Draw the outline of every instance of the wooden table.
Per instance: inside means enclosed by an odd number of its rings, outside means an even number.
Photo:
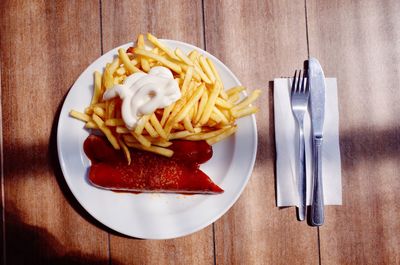
[[[331,264],[400,264],[400,71],[400,0],[320,1],[313,0],[219,1],[182,1],[25,1],[1,0],[0,4],[1,100],[0,110],[2,218],[2,263],[7,264]],[[133,239],[116,234],[89,216],[72,195],[61,173],[56,150],[56,129],[60,107],[66,94],[80,73],[101,54],[148,31],[159,37],[184,41],[205,49],[219,58],[251,89],[261,88],[264,92],[258,103],[261,109],[257,116],[259,144],[256,164],[251,180],[237,203],[218,221],[197,233],[177,239],[160,241]],[[318,230],[296,220],[294,208],[277,209],[275,201],[275,153],[272,79],[276,77],[291,75],[296,67],[300,67],[308,54],[319,58],[327,75],[338,79],[343,187],[343,207],[326,207],[326,224]]]

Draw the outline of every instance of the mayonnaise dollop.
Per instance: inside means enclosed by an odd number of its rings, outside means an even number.
[[[134,129],[136,126],[141,116],[152,113],[159,108],[163,108],[178,100],[181,96],[180,90],[177,82],[174,80],[172,72],[167,68],[160,66],[152,68],[148,73],[136,73],[127,77],[122,85],[115,85],[104,93],[103,100],[108,100],[118,96],[122,99],[122,104],[121,111],[122,117],[128,129]]]

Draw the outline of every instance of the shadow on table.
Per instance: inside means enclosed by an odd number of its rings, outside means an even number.
[[[5,248],[6,252],[6,264],[52,264],[57,265],[70,264],[74,264],[78,265],[83,264],[109,264],[108,258],[101,258],[94,255],[84,254],[78,251],[69,252],[65,252],[65,247],[50,233],[45,229],[35,226],[23,223],[20,218],[18,212],[11,213],[6,211],[6,244]]]
[[[122,234],[115,231],[107,227],[98,221],[87,212],[81,205],[74,196],[68,186],[63,175],[59,161],[57,149],[57,131],[58,121],[62,106],[64,102],[65,98],[60,104],[55,115],[55,119],[53,121],[50,138],[49,145],[49,151],[50,162],[53,169],[54,175],[61,190],[64,196],[64,197],[77,213],[81,215],[84,219],[97,227],[111,234],[121,237],[130,238],[134,238]]]
[[[11,201],[7,201],[4,213],[5,240],[4,250],[6,264],[78,264],[109,264],[109,251],[108,246],[104,248],[107,253],[107,258],[89,254],[79,251],[65,252],[66,247],[53,235],[46,229],[41,227],[28,224],[22,221],[22,215]],[[79,203],[73,195],[68,186],[65,180],[59,163],[57,149],[57,132],[58,118],[61,110],[62,102],[57,110],[52,126],[49,144],[47,154],[42,152],[43,147],[34,146],[24,147],[5,144],[4,148],[6,156],[4,161],[7,166],[17,157],[23,159],[25,163],[15,166],[9,166],[6,173],[12,172],[16,175],[24,175],[30,170],[29,165],[35,164],[39,167],[50,168],[53,172],[57,182],[64,197],[70,206],[82,217],[88,222],[100,229],[110,234],[122,237],[134,239],[126,236],[110,229],[99,222],[88,213]],[[103,243],[109,246],[109,241]],[[2,256],[0,263],[4,261]],[[24,160],[25,156],[28,161]],[[80,240],[87,240],[83,238]]]

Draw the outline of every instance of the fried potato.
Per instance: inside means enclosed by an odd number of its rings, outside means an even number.
[[[84,113],[79,112],[75,110],[72,110],[69,112],[70,116],[71,116],[75,118],[85,122],[89,122],[91,119],[92,118],[88,115]]]
[[[206,105],[200,120],[199,123],[202,124],[206,124],[212,112],[213,108],[215,104],[216,99],[219,94],[220,89],[221,87],[218,81],[217,83],[214,83],[213,87]]]
[[[93,114],[92,117],[93,120],[99,128],[104,134],[115,149],[119,150],[120,148],[120,146],[117,140],[109,128],[105,125],[103,120],[98,116],[95,114]]]
[[[156,37],[149,33],[147,35],[147,39],[154,44],[154,45],[162,50],[171,58],[179,61],[180,59],[175,55],[173,51],[159,41]]]
[[[130,152],[127,146],[122,139],[118,139],[119,144],[122,148],[123,151],[128,164],[129,166],[131,163],[131,157]]]
[[[201,67],[204,71],[211,82],[211,83],[215,83],[216,79],[210,67],[206,61],[206,60],[201,54],[199,57],[199,62]]]
[[[167,139],[167,136],[163,128],[157,118],[155,114],[153,113],[150,118],[150,121],[152,125],[160,137],[164,139]]]
[[[147,51],[143,49],[135,48],[134,52],[136,53],[134,54],[145,56],[145,57],[153,59],[159,62],[172,70],[177,73],[181,73],[182,71],[181,67],[177,64],[166,58],[160,55],[155,54],[149,51]]]
[[[89,121],[85,124],[85,128],[90,129],[99,129],[99,128],[96,123],[92,120]]]
[[[122,119],[112,118],[111,119],[107,119],[105,122],[105,125],[112,127],[119,126],[124,126],[125,124],[123,120]]]
[[[85,122],[85,128],[99,130],[104,134],[115,149],[122,149],[128,163],[132,163],[129,148],[134,148],[152,152],[169,157],[173,155],[173,151],[166,148],[173,144],[170,140],[183,139],[194,141],[205,140],[210,144],[214,144],[232,135],[237,129],[235,122],[238,118],[253,114],[259,109],[251,105],[260,95],[261,90],[255,90],[247,97],[241,92],[246,89],[242,86],[237,86],[225,91],[223,81],[212,59],[194,50],[187,54],[178,48],[174,50],[169,48],[149,32],[147,38],[154,47],[145,47],[144,35],[140,34],[137,39],[136,47],[131,47],[126,51],[120,48],[116,57],[105,66],[103,73],[95,71],[94,78],[93,95],[89,106],[82,112],[71,110],[70,116]],[[142,116],[133,131],[128,129],[121,115],[121,101],[117,98],[104,101],[103,96],[104,92],[116,84],[123,84],[126,78],[135,73],[142,72],[149,72],[151,68],[156,66],[164,66],[172,71],[181,93],[181,98],[166,107]]]
[[[193,62],[178,48],[176,49],[175,50],[175,54],[181,61],[185,63],[189,66],[194,66]]]
[[[121,76],[114,77],[113,83],[114,81],[114,85],[118,84],[122,84],[124,81],[126,77],[125,75]]]
[[[130,133],[129,129],[128,129],[124,126],[116,126],[116,133],[121,134],[126,134]]]
[[[139,72],[143,72],[133,64],[132,63],[129,58],[124,49],[120,48],[118,51],[119,55],[119,57],[122,61],[126,70],[128,70],[131,74]]]
[[[102,75],[97,71],[95,71],[94,74],[94,90],[92,99],[91,104],[92,105],[96,104],[99,100],[102,93]]]
[[[165,108],[164,109],[162,118],[160,122],[161,125],[164,126],[169,117],[172,110],[174,109],[175,103],[173,103]]]
[[[123,67],[121,67],[116,70],[116,74],[120,76],[126,75],[126,73],[127,73],[125,68]]]
[[[116,58],[115,58],[111,64],[110,63],[109,70],[110,74],[113,75],[116,70],[117,70],[121,63],[121,61],[118,57]]]
[[[179,122],[184,119],[185,115],[186,117],[189,111],[198,100],[199,100],[203,93],[205,89],[205,87],[202,83],[196,90],[190,99],[180,111],[176,116],[174,119],[175,122]]]
[[[235,126],[226,130],[220,134],[217,135],[206,140],[209,145],[212,145],[228,137],[237,131],[237,127]]]
[[[150,66],[149,62],[145,57],[141,57],[140,60],[141,65],[142,69],[146,72],[149,72],[150,70]],[[145,45],[144,42],[144,38],[143,34],[141,34],[138,36],[137,43],[137,47],[143,49],[144,49]]]
[[[213,74],[218,82],[222,85],[223,83],[217,70],[215,66],[210,58],[206,58],[206,62],[207,62],[209,66],[212,71]],[[228,96],[224,90],[223,86],[220,91],[220,97],[221,95],[222,99],[227,100],[228,98]]]
[[[152,138],[156,138],[160,136],[159,135],[155,129],[153,127],[150,122],[146,122],[145,127],[146,130]]]
[[[131,132],[131,133],[136,139],[140,144],[146,147],[150,147],[151,145],[151,143],[147,138],[140,134],[136,134],[135,132]]]
[[[230,109],[235,106],[230,102],[218,97],[216,100],[215,105],[216,105],[222,108],[226,109]]]
[[[107,65],[109,66],[106,66],[103,76],[103,80],[102,80],[104,88],[107,89],[111,88],[114,84],[114,81],[112,73],[110,71],[110,64]]]
[[[106,112],[105,117],[108,119],[114,118],[115,114],[116,103],[114,99],[108,101],[105,103],[109,103],[107,104],[106,105]]]
[[[234,106],[231,110],[232,111],[237,111],[244,108],[248,106],[258,98],[261,93],[261,90],[254,90],[250,95],[238,104]]]
[[[241,86],[237,86],[235,87],[234,87],[226,91],[226,93],[228,96],[229,97],[230,97],[241,92],[245,90],[245,87]]]
[[[154,145],[157,146],[164,147],[166,148],[172,145],[173,143],[169,141],[163,140],[154,140],[151,142],[154,147]]]
[[[131,147],[142,150],[155,153],[160,155],[168,157],[172,157],[173,153],[173,151],[169,149],[157,146],[145,146],[140,144],[134,143],[127,143],[128,146]]]
[[[98,107],[94,107],[93,110],[93,112],[99,116],[99,117],[104,118],[105,116],[105,110],[102,108]]]
[[[142,134],[143,130],[145,127],[145,126],[150,118],[151,115],[144,115],[139,121],[139,122],[135,129],[135,134],[140,135]]]
[[[208,101],[208,93],[209,92],[205,91],[202,96],[199,103],[198,108],[196,115],[196,117],[194,123],[197,124],[198,124],[203,113],[205,108]]]
[[[219,135],[230,128],[232,127],[225,127],[227,128],[222,128],[218,130],[207,132],[191,135],[184,138],[186,140],[197,141],[202,140],[206,140],[214,137]]]
[[[239,118],[253,114],[257,112],[258,110],[258,108],[253,106],[254,107],[249,107],[242,109],[241,109],[237,111],[232,111],[232,114],[236,119]]]
[[[221,122],[226,125],[227,124],[229,123],[228,119],[218,108],[214,106],[212,110],[212,112],[216,114],[220,119],[220,123]]]
[[[191,122],[190,116],[188,115],[189,116],[185,116],[183,120],[183,122],[185,129],[191,132],[194,132],[194,130],[193,126]]]
[[[235,94],[233,95],[228,97],[228,102],[234,104],[240,99],[240,95],[239,94]]]
[[[177,132],[173,133],[172,132],[169,136],[169,140],[185,138],[186,137],[194,134],[199,132],[200,128],[196,128],[195,127],[194,132],[191,132],[187,130]]]

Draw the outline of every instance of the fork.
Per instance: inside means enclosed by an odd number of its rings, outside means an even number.
[[[304,119],[304,115],[307,110],[309,94],[309,89],[307,83],[306,77],[306,73],[304,70],[303,77],[301,77],[301,69],[298,73],[296,69],[293,79],[291,90],[291,104],[293,115],[295,116],[299,129],[299,152],[298,156],[297,179],[297,189],[299,197],[298,214],[298,219],[301,221],[305,220],[306,212],[306,182],[305,151],[304,128],[303,124]]]

